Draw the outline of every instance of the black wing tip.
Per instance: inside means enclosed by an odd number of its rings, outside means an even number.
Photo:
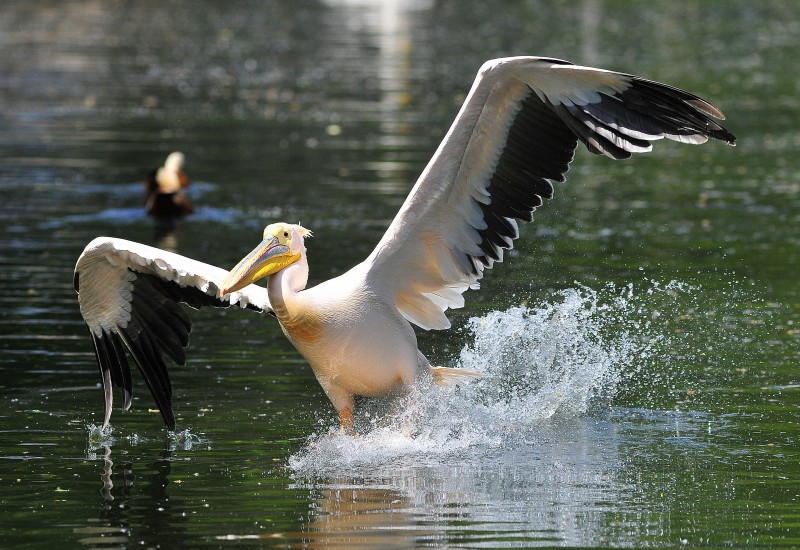
[[[726,116],[722,111],[704,99],[688,91],[666,84],[634,76],[630,80],[632,86],[619,96],[623,98],[632,92],[640,96],[633,101],[633,108],[640,107],[651,111],[656,115],[666,115],[675,123],[684,124],[686,130],[693,130],[700,135],[724,142],[734,147],[736,143],[736,138],[733,133],[714,120],[725,120]]]
[[[166,428],[171,432],[176,432],[176,421],[172,410],[171,408],[167,410],[159,409],[165,424]]]
[[[107,424],[111,414],[113,403],[113,391],[114,385],[122,390],[123,402],[123,408],[127,410],[130,406],[132,399],[132,382],[130,374],[130,370],[120,338],[117,333],[103,330],[97,335],[87,324],[94,346],[95,356],[102,380],[104,395],[104,424]]]
[[[725,128],[717,124],[718,128],[716,129],[709,130],[709,135],[715,139],[722,141],[728,145],[734,147],[736,146],[736,138],[734,134]]]

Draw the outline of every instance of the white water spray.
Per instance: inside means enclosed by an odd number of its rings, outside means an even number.
[[[630,285],[620,290],[610,285],[599,291],[583,286],[562,291],[547,303],[534,307],[513,307],[505,311],[496,311],[469,321],[470,342],[461,351],[457,366],[480,372],[484,378],[451,388],[426,387],[417,388],[400,402],[378,411],[367,410],[358,437],[345,436],[335,428],[311,437],[307,447],[289,458],[289,466],[299,474],[323,471],[327,468],[380,463],[410,457],[416,462],[439,456],[526,444],[537,437],[537,429],[542,423],[565,422],[606,411],[622,382],[648,364],[656,346],[663,344],[666,337],[655,328],[653,322],[663,304],[660,296],[670,293],[687,293],[690,289],[685,285],[672,282],[664,286],[654,283],[638,296]]]

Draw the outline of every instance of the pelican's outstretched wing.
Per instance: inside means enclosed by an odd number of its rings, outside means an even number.
[[[664,138],[697,145],[713,137],[733,145],[736,137],[710,118],[724,119],[723,113],[691,93],[631,75],[579,66],[560,60],[531,57],[495,59],[483,65],[454,123],[375,250],[365,262],[371,287],[387,296],[393,296],[402,315],[423,328],[440,329],[450,327],[445,310],[463,305],[462,292],[477,285],[485,269],[502,260],[504,249],[510,249],[518,235],[517,220],[532,221],[532,212],[554,193],[551,181],[563,181],[579,140],[592,152],[621,160],[634,153],[651,151],[651,141]]]
[[[185,363],[184,349],[188,344],[191,321],[179,301],[197,309],[204,306],[227,307],[234,305],[259,311],[271,311],[266,289],[253,285],[220,298],[219,285],[228,271],[177,254],[122,239],[99,237],[87,246],[77,261],[74,277],[74,286],[79,295],[80,310],[91,334],[102,379],[105,397],[104,426],[109,423],[112,407],[112,385],[122,388],[124,409],[131,405],[132,383],[125,350],[130,352],[147,384],[169,429],[174,429],[175,421],[172,409],[172,389],[163,354],[167,355],[179,364]]]

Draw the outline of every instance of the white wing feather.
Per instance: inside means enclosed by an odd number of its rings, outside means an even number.
[[[649,141],[664,138],[699,144],[711,137],[733,143],[735,137],[705,115],[723,118],[722,112],[690,93],[627,74],[576,66],[561,60],[531,57],[497,59],[484,64],[452,126],[387,231],[366,262],[370,287],[377,293],[391,298],[405,318],[425,329],[449,328],[445,310],[463,305],[462,293],[469,288],[476,288],[485,268],[503,259],[503,249],[510,249],[518,235],[517,219],[530,221],[532,211],[553,194],[550,181],[562,181],[579,139],[592,151],[616,159],[651,150]]]
[[[99,237],[88,244],[76,263],[76,272],[80,278],[79,304],[85,320],[91,330],[107,329],[116,325],[124,327],[130,317],[131,279],[137,273],[153,275],[166,282],[173,282],[182,287],[193,287],[210,296],[243,308],[251,305],[260,310],[271,311],[266,289],[254,284],[220,299],[219,286],[227,274],[227,270],[167,251],[124,239]]]
[[[219,288],[228,271],[177,254],[122,239],[99,237],[90,243],[78,259],[75,270],[75,287],[78,292],[80,309],[92,337],[102,377],[105,396],[104,425],[108,424],[112,408],[113,386],[119,387],[123,393],[123,407],[127,409],[131,405],[132,379],[126,356],[126,349],[134,359],[150,390],[168,427],[174,430],[175,422],[172,410],[172,389],[163,354],[167,355],[178,363],[185,363],[184,349],[188,344],[191,320],[179,303],[184,303],[196,308],[205,306],[226,307],[235,306],[263,311],[271,311],[266,289],[253,285],[220,298]]]

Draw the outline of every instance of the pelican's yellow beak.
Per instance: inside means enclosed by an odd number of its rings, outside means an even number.
[[[301,254],[292,252],[290,244],[291,233],[282,229],[276,230],[269,226],[264,233],[264,240],[235,266],[228,274],[222,284],[220,292],[221,296],[236,291],[269,275],[276,273],[300,259]]]

